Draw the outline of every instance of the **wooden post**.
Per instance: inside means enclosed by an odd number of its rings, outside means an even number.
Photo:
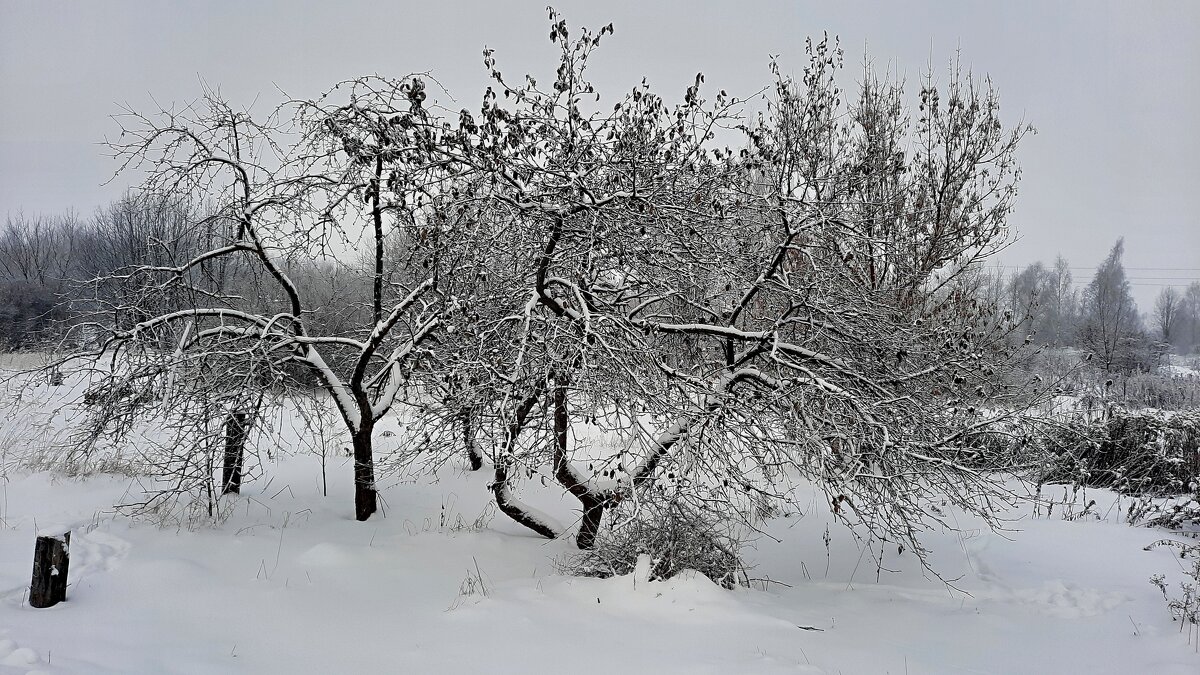
[[[240,493],[244,456],[244,447],[248,431],[248,414],[243,412],[233,412],[228,415],[225,426],[225,445],[222,478],[222,494],[231,493]]]
[[[36,608],[47,608],[65,600],[68,580],[70,531],[62,535],[52,536],[37,536],[34,555],[34,565],[29,602],[30,606]]]

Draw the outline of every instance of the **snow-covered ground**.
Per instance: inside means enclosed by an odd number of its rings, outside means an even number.
[[[1071,507],[1022,505],[1009,512],[1009,531],[998,533],[960,515],[957,529],[929,532],[930,562],[949,584],[924,572],[911,553],[887,545],[881,565],[829,518],[816,495],[797,515],[775,520],[749,553],[755,587],[726,591],[697,574],[654,583],[635,574],[604,580],[564,576],[558,565],[574,553],[572,542],[540,540],[492,508],[485,474],[447,466],[437,480],[396,481],[382,488],[385,511],[364,524],[353,521],[349,464],[341,455],[329,460],[329,496],[322,496],[320,460],[302,451],[267,466],[268,476],[247,485],[222,524],[162,528],[146,520],[113,515],[111,506],[140,497],[134,481],[109,474],[76,480],[42,472],[0,468],[0,673],[356,673],[1198,673],[1197,641],[1171,620],[1160,592],[1147,581],[1152,574],[1165,573],[1173,591],[1183,576],[1178,555],[1167,547],[1143,549],[1168,534],[1119,523],[1124,506],[1108,493],[1079,494]],[[26,602],[35,533],[67,529],[73,529],[69,600],[51,609],[31,609]],[[569,522],[574,503],[540,487],[524,497]],[[0,436],[0,444],[26,442],[32,428],[11,417],[2,426],[25,431]],[[1099,505],[1070,520],[1093,498]],[[1046,493],[1062,500],[1062,487]]]
[[[1171,363],[1159,367],[1159,372],[1164,375],[1187,378],[1200,378],[1200,360],[1195,357],[1186,360],[1182,358],[1177,357],[1172,359]]]
[[[754,576],[788,583],[727,592],[700,576],[653,583],[630,576],[603,580],[567,577],[556,572],[556,561],[573,553],[569,542],[538,540],[487,507],[486,475],[452,472],[435,484],[397,484],[384,491],[388,513],[363,524],[352,520],[344,465],[329,497],[321,497],[316,459],[298,456],[278,466],[275,479],[238,497],[236,512],[219,527],[165,529],[105,512],[128,495],[129,480],[105,476],[79,480],[12,472],[0,484],[0,673],[339,673],[344,672],[635,673],[1200,673],[1200,655],[1168,615],[1161,594],[1146,581],[1155,572],[1181,579],[1179,560],[1168,548],[1142,549],[1164,534],[1115,523],[1119,507],[1100,514],[1109,520],[1033,517],[1031,507],[1012,512],[1012,531],[1000,535],[963,521],[960,530],[932,533],[933,564],[959,591],[923,574],[911,555],[889,550],[882,570],[834,526],[827,556],[821,515],[779,520],[753,552]],[[70,600],[51,609],[32,610],[25,602],[35,531],[73,525]],[[567,512],[566,502],[540,505]]]

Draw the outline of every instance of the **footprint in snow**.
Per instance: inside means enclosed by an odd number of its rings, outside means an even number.
[[[1040,588],[1020,589],[1013,591],[1014,599],[1019,602],[1032,605],[1042,613],[1065,618],[1081,618],[1099,615],[1109,611],[1130,599],[1127,595],[1117,592],[1104,592],[1096,589],[1075,587],[1060,580],[1046,582]]]
[[[116,568],[127,554],[131,546],[129,542],[109,533],[96,530],[90,532],[73,534],[70,549],[72,572],[77,569],[81,572],[109,571]]]

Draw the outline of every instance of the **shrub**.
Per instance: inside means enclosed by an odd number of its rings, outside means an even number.
[[[1179,557],[1187,562],[1188,566],[1184,568],[1184,573],[1188,580],[1179,583],[1180,593],[1174,596],[1170,594],[1165,576],[1160,574],[1151,577],[1150,582],[1161,591],[1172,619],[1181,622],[1180,631],[1187,629],[1189,638],[1200,622],[1200,546],[1183,544],[1177,541],[1164,539],[1147,546],[1146,551],[1161,546],[1168,546],[1179,549]]]
[[[1041,477],[1041,482],[1064,482],[1112,489],[1125,494],[1161,497],[1196,492],[1200,479],[1200,412],[1133,411],[1114,409],[1107,418],[1092,423],[1075,421],[1049,428],[1038,440],[1048,460]]]
[[[1122,384],[1121,391],[1124,403],[1132,407],[1142,406],[1167,410],[1181,410],[1196,407],[1200,402],[1200,378],[1156,373],[1143,373],[1128,377]]]
[[[64,312],[53,289],[26,281],[10,280],[0,282],[0,349],[16,350],[29,348],[51,336],[64,317]]]
[[[563,565],[564,571],[575,575],[605,578],[633,573],[640,555],[647,554],[651,560],[649,580],[666,580],[686,570],[696,570],[727,589],[748,583],[745,567],[738,553],[743,545],[736,533],[717,516],[671,500],[663,504],[640,504],[636,510],[614,509],[615,525],[597,539],[595,547],[569,559]]]

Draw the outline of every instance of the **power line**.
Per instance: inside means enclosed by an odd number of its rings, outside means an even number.
[[[1172,285],[1165,282],[1176,282],[1185,284],[1200,281],[1200,278],[1167,278],[1145,277],[1126,277],[1126,280],[1132,283],[1159,283],[1163,285]],[[1090,280],[1078,279],[1072,279],[1071,283],[1078,284],[1085,284],[1090,283]]]
[[[1200,272],[1200,268],[1151,267],[1133,267],[1121,266],[1126,270],[1159,272],[1165,271]],[[1009,269],[1024,270],[1032,265],[1003,265],[993,267],[1000,267],[1004,269]],[[1101,268],[1100,267],[1068,267],[1067,269],[1074,271],[1096,270]]]
[[[1126,266],[1122,265],[1123,268],[1127,270],[1154,271],[1200,271],[1200,268],[1182,268],[1160,267],[1140,267]],[[1071,267],[1071,269],[1099,269],[1099,266],[1094,266],[1090,267],[1084,266],[1079,267]]]

